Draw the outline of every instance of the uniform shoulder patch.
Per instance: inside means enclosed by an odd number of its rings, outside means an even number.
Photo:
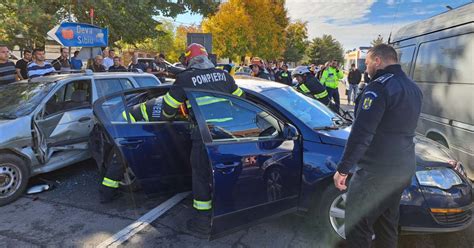
[[[388,73],[386,74],[385,74],[379,77],[372,81],[373,82],[377,82],[383,84],[389,79],[393,77],[394,75],[395,74]]]

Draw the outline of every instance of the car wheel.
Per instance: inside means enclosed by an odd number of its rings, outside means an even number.
[[[345,231],[345,219],[346,201],[347,191],[341,191],[337,189],[331,184],[324,192],[320,201],[319,208],[315,212],[318,214],[311,220],[317,223],[322,227],[322,230],[327,230],[327,237],[332,244],[336,244],[346,238]],[[376,238],[373,235],[372,239]]]
[[[284,187],[283,183],[283,179],[281,174],[281,170],[278,168],[271,168],[266,177],[267,200],[270,201],[275,201],[282,198],[283,194]]]
[[[27,169],[25,161],[17,156],[10,154],[2,154],[0,157],[0,207],[14,201],[20,197],[26,189],[29,177],[28,169]]]

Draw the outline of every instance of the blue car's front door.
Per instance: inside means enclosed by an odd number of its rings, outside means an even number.
[[[162,121],[153,121],[150,115],[148,121],[141,119],[129,117],[131,108],[135,107],[148,100],[155,99],[161,100],[168,88],[155,88],[153,89],[139,89],[111,95],[100,99],[94,104],[94,112],[100,122],[107,132],[115,147],[120,153],[126,165],[130,167],[144,190],[150,194],[181,191],[190,184],[191,173],[189,163],[190,144],[189,139],[189,121],[166,122]]]
[[[212,231],[213,237],[264,218],[295,210],[299,193],[302,164],[302,150],[301,141],[297,133],[289,137],[284,133],[288,126],[285,122],[274,117],[270,112],[255,104],[244,99],[221,93],[198,91],[188,91],[187,95],[191,103],[212,168],[213,178],[213,195],[212,204],[213,208]]]

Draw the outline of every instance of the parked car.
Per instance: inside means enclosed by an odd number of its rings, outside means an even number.
[[[88,147],[88,139],[95,122],[92,112],[92,103],[100,97],[126,89],[154,86],[161,84],[155,76],[144,73],[93,73],[89,70],[85,73],[65,74],[35,78],[14,83],[0,87],[0,206],[4,205],[17,199],[24,192],[29,178],[35,175],[52,171],[75,163],[90,158],[90,153]]]
[[[213,209],[211,239],[242,226],[269,217],[292,212],[309,213],[307,220],[324,225],[334,238],[344,237],[345,194],[334,187],[332,178],[342,154],[351,128],[349,123],[316,100],[302,95],[289,86],[268,81],[237,77],[236,81],[246,94],[245,99],[222,93],[190,89],[185,90],[209,157],[213,176]],[[98,100],[94,105],[94,113],[98,119],[95,137],[112,150],[118,151],[118,155],[133,173],[136,180],[147,193],[151,194],[182,190],[189,187],[191,178],[189,159],[190,149],[190,123],[188,113],[180,114],[177,121],[133,122],[124,118],[131,107],[152,98],[161,99],[169,89],[168,84],[150,89],[138,89],[114,94]],[[448,149],[422,137],[416,137],[417,170],[410,186],[403,192],[400,208],[401,212],[400,225],[402,230],[418,232],[445,232],[461,230],[472,222],[472,187],[460,163],[455,160]],[[230,102],[232,107],[226,110],[231,116],[226,122],[218,122],[214,115],[216,111],[203,111],[203,106],[198,105],[196,100],[204,96],[216,98],[221,102]],[[105,166],[112,154],[103,153],[96,156],[99,166]]]
[[[474,101],[473,95],[474,89],[474,14],[474,3],[469,3],[465,5],[422,21],[410,24],[402,28],[394,35],[390,41],[398,53],[400,63],[403,69],[418,85],[423,93],[423,106],[417,128],[417,132],[447,147],[454,152],[459,159],[466,164],[466,171],[471,180],[474,180],[474,116],[472,108]]]

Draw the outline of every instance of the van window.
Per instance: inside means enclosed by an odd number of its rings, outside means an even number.
[[[95,79],[98,98],[107,95],[124,90],[133,88],[133,86],[129,79],[123,78],[109,78],[107,79]]]
[[[401,66],[403,71],[408,75],[411,72],[409,72],[411,65],[415,49],[415,45],[410,46],[404,47],[397,49],[399,63]]]
[[[474,64],[473,66],[474,43],[474,33],[473,33],[433,41],[420,44],[418,55],[416,61],[414,75],[413,77],[415,81],[422,82],[434,82],[457,83],[472,83]]]
[[[160,83],[158,80],[153,77],[146,77],[140,76],[142,77],[136,76],[138,77],[134,77],[135,81],[139,84],[140,87],[144,87],[155,86],[159,85]],[[163,83],[162,81],[161,83]]]

